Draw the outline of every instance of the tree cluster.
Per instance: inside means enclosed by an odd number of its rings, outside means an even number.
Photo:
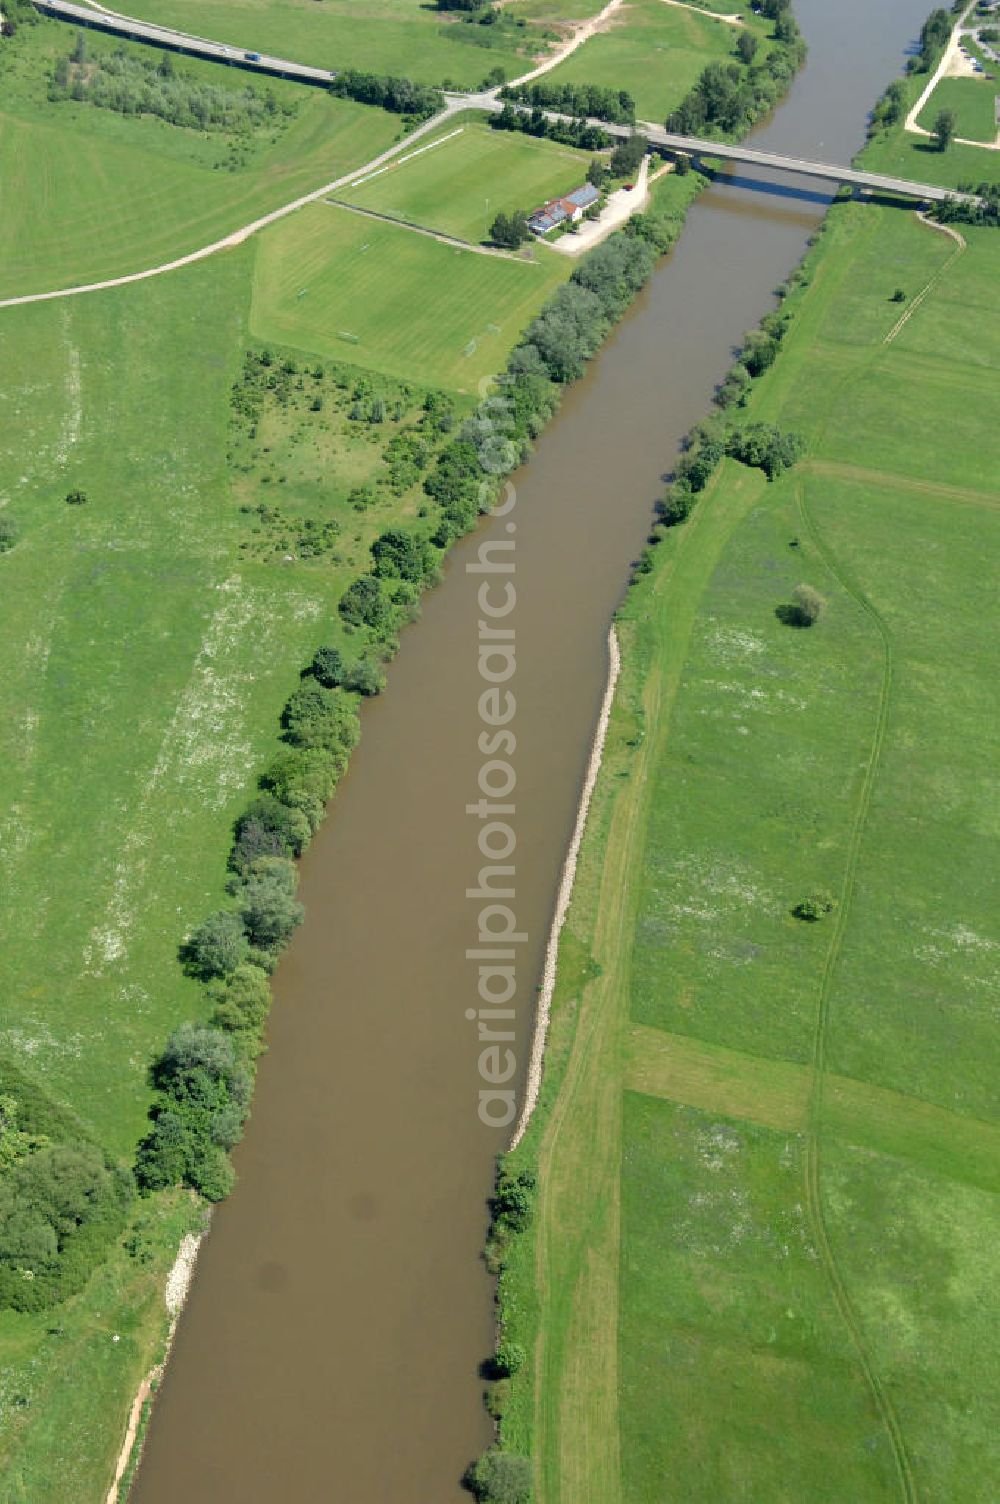
[[[493,243],[500,247],[516,250],[531,238],[527,215],[524,210],[516,210],[509,213],[499,212],[491,225],[490,237]]]
[[[915,63],[914,71],[931,72],[948,43],[953,25],[951,17],[947,11],[938,7],[929,15],[920,32],[920,51]]]
[[[580,119],[592,118],[614,124],[633,124],[636,117],[635,99],[626,91],[598,85],[582,83],[557,83],[545,78],[531,83],[507,86],[501,90],[501,98],[520,105],[550,111]]]
[[[618,142],[612,152],[609,164],[609,172],[612,177],[628,178],[635,175],[648,149],[649,144],[645,136],[639,133],[635,133],[627,139]]]
[[[39,1091],[4,1068],[4,1093],[0,1097],[0,1307],[29,1312],[43,1310],[80,1290],[112,1239],[119,1235],[135,1189],[133,1178],[104,1155],[75,1120],[51,1108]]]
[[[777,21],[775,31],[779,46],[769,51],[763,60],[747,66],[735,61],[709,63],[693,88],[666,120],[666,129],[679,134],[728,137],[741,136],[771,108],[782,94],[804,55],[804,48],[790,11],[782,10],[786,22]],[[779,27],[788,33],[779,37]]]
[[[952,197],[934,205],[932,212],[939,222],[947,224],[957,223],[1000,228],[1000,182],[991,183],[983,182],[979,184],[965,183],[959,185],[960,191],[978,197],[979,202],[971,202]]]
[[[296,114],[298,106],[291,101],[279,102],[271,90],[260,93],[251,86],[236,90],[205,83],[175,68],[171,53],[165,51],[157,63],[121,48],[111,52],[99,52],[85,62],[87,53],[78,41],[73,53],[57,61],[50,84],[49,95],[52,100],[73,99],[128,116],[153,115],[177,126],[211,132],[246,133]]]
[[[139,1147],[136,1163],[136,1177],[143,1190],[151,1191],[182,1183],[199,1191],[211,1201],[221,1200],[231,1190],[234,1176],[227,1153],[239,1140],[250,1102],[253,1075],[238,1050],[233,1035],[215,1027],[185,1023],[172,1034],[151,1075],[159,1096],[152,1113],[152,1128]]]
[[[805,451],[804,440],[797,434],[785,432],[770,424],[758,422],[731,431],[726,440],[726,453],[749,467],[762,469],[769,480],[775,480],[787,469],[793,466]]]
[[[186,971],[207,984],[214,1009],[210,1026],[187,1025],[173,1036],[151,1073],[158,1094],[151,1113],[152,1125],[136,1156],[136,1178],[143,1189],[152,1190],[178,1183],[187,1184],[212,1201],[223,1198],[232,1186],[232,1172],[226,1153],[240,1138],[250,1096],[253,1063],[270,1000],[267,978],[302,918],[295,862],[315,832],[358,738],[358,695],[378,693],[383,683],[378,666],[365,656],[349,662],[335,648],[320,648],[281,713],[284,748],[260,779],[260,791],[235,821],[227,906],[208,916],[187,938],[180,950]]]
[[[491,115],[490,124],[493,129],[521,132],[542,139],[547,139],[589,151],[601,150],[610,144],[610,137],[599,126],[590,124],[584,119],[564,120],[549,120],[540,107],[530,111],[520,110],[508,101],[499,113]]]
[[[896,79],[890,84],[873,110],[869,124],[869,136],[880,130],[886,130],[899,123],[904,117],[907,97],[905,83],[900,79]]]
[[[443,109],[444,101],[440,91],[404,78],[347,69],[337,74],[330,87],[331,93],[338,97],[349,98],[361,103],[380,107],[387,111],[419,119],[427,119]]]

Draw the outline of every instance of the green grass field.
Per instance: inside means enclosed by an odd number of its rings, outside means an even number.
[[[512,77],[530,67],[530,57],[520,50],[528,44],[528,34],[510,28],[484,28],[445,14],[420,0],[324,0],[320,6],[313,0],[137,0],[131,14],[250,50],[255,50],[334,70],[348,67],[409,77],[422,83],[475,87],[497,65]]]
[[[261,234],[255,269],[251,327],[256,336],[351,361],[399,378],[419,370],[425,381],[473,394],[480,379],[498,369],[508,349],[548,295],[570,272],[564,258],[540,249],[532,261],[508,259],[458,249],[405,229],[373,220],[327,204],[317,204]]]
[[[208,136],[149,117],[131,120],[82,102],[49,103],[45,97],[46,77],[56,58],[69,52],[75,34],[67,27],[44,21],[0,45],[0,173],[4,186],[4,212],[0,219],[0,298],[102,280],[168,261],[223,237],[263,214],[317,188],[377,155],[395,140],[401,128],[398,117],[275,80],[275,93],[298,103],[298,113],[280,132],[253,140],[245,165],[232,172],[221,165],[229,149],[223,135]],[[185,59],[177,67],[204,79],[232,88],[234,75],[230,69]],[[94,35],[87,43],[92,52],[118,45]],[[154,49],[139,49],[156,58]]]
[[[548,76],[552,82],[583,82],[628,89],[636,100],[638,117],[661,123],[696,82],[707,63],[733,57],[738,28],[692,10],[663,4],[661,0],[632,0],[619,16],[614,17],[608,29],[591,38]],[[761,37],[767,35],[766,24],[747,19]]]
[[[490,226],[497,211],[530,210],[549,199],[574,190],[585,181],[590,154],[525,135],[494,130],[480,123],[457,127],[449,124],[440,137],[419,145],[432,147],[414,160],[394,165],[359,188],[347,188],[342,197],[355,204],[476,243],[488,239]]]
[[[996,100],[1000,92],[1000,81],[977,78],[945,78],[939,82],[918,118],[918,124],[929,130],[933,130],[936,117],[941,110],[952,110],[956,117],[955,135],[969,140],[994,143],[1000,133],[996,113]]]
[[[899,210],[845,204],[832,209],[778,361],[754,392],[749,415],[804,434],[807,457],[776,485],[727,460],[687,524],[672,531],[622,612],[623,676],[565,937],[541,1113],[520,1153],[542,1171],[538,1220],[502,1278],[506,1333],[532,1354],[504,1412],[504,1443],[535,1455],[538,1504],[666,1500],[986,1503],[1000,1492],[1000,1463],[989,1420],[1000,1394],[1000,1351],[995,1343],[1000,1129],[994,1084],[998,888],[992,687],[999,673],[990,560],[1000,542],[1000,500],[992,438],[1000,421],[1000,236],[967,231],[967,250]],[[775,613],[802,579],[824,593],[828,607],[809,632],[787,627]],[[792,906],[815,887],[835,895],[836,913],[816,925],[795,920]]]

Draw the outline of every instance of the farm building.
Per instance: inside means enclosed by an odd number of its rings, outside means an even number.
[[[551,201],[533,212],[528,220],[529,227],[535,234],[543,235],[547,234],[558,225],[567,222],[576,223],[581,220],[585,211],[598,201],[599,194],[597,188],[589,182],[566,196]]]

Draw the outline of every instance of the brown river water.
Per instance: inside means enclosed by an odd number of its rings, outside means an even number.
[[[236,1156],[238,1189],[216,1212],[153,1416],[133,1504],[460,1504],[462,1470],[492,1439],[477,1368],[492,1349],[492,1285],[481,1261],[494,1159],[510,1132],[481,1123],[476,1007],[479,901],[466,898],[484,861],[477,846],[483,821],[465,810],[480,794],[479,589],[488,577],[496,604],[507,578],[515,584],[516,673],[506,686],[516,696],[515,812],[503,817],[517,835],[510,907],[516,916],[516,1074],[506,1086],[521,1092],[542,953],[607,672],[606,633],[682,435],[704,414],[741,334],[774,305],[773,290],[796,265],[827,201],[801,179],[764,190],[721,179],[693,207],[681,239],[513,479],[517,501],[453,550],[444,583],[426,598],[420,623],[406,632],[384,696],[365,708],[363,740],[328,818],[301,867],[307,919],[275,977],[276,999],[248,1132]],[[794,0],[810,49],[808,65],[754,144],[845,163],[861,143],[867,111],[896,72],[928,9],[928,0]],[[466,572],[486,541],[513,543],[514,574],[486,576]]]

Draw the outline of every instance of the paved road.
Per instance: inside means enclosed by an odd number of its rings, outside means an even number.
[[[263,54],[248,55],[253,49],[244,50],[171,28],[125,16],[111,10],[97,9],[67,0],[34,0],[36,7],[46,13],[67,21],[162,46],[269,75],[285,77],[311,84],[328,85],[335,76],[333,72]]]

